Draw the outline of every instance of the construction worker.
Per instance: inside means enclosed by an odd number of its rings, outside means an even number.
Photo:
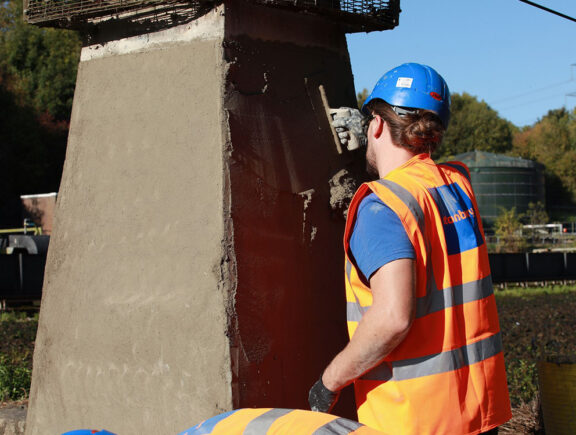
[[[437,164],[429,157],[440,144],[450,116],[450,94],[444,79],[430,66],[408,63],[389,71],[380,79],[362,107],[366,119],[367,167],[378,181],[363,184],[356,193],[349,208],[344,238],[347,314],[350,342],[330,363],[308,395],[312,411],[330,412],[342,388],[354,382],[359,421],[388,434],[497,434],[497,428],[511,417],[499,325],[490,274],[486,243],[468,168],[460,162]]]
[[[179,435],[241,435],[245,434],[262,435],[319,435],[323,434],[330,435],[382,435],[381,432],[354,421],[328,414],[296,409],[270,408],[246,408],[234,410],[217,415],[202,422],[180,433]],[[94,430],[84,429],[66,432],[61,435],[116,435],[105,430]]]
[[[218,415],[207,420],[179,434],[180,435],[240,435],[244,434],[265,435],[310,435],[314,434],[349,435],[377,435],[381,433],[364,425],[354,421],[328,414],[294,409],[270,408],[262,408],[250,409],[246,408],[235,410]]]

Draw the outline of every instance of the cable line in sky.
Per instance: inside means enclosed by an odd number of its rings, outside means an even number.
[[[552,88],[566,84],[571,82],[574,79],[569,79],[571,80],[568,80],[549,85],[544,87],[529,91],[523,93],[508,97],[502,98],[498,100],[491,101],[489,104],[494,104],[515,99],[525,96],[529,95],[546,90]]]
[[[559,16],[566,19],[576,22],[576,18],[574,18],[556,11],[528,0],[520,0],[520,1],[543,10]]]
[[[495,110],[500,111],[505,110],[509,110],[514,108],[521,107],[532,104],[538,103],[542,101],[545,101],[567,95],[564,93],[558,93],[560,94],[556,94],[539,98],[534,100],[530,100],[520,103],[502,107],[496,108],[494,108]]]

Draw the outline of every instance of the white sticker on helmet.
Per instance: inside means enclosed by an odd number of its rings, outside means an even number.
[[[413,80],[413,78],[405,77],[399,77],[396,84],[396,87],[409,88],[411,88]]]

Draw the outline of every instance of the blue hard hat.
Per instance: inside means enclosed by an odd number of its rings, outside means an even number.
[[[442,77],[430,66],[414,63],[405,63],[385,73],[376,84],[372,92],[362,105],[362,112],[368,114],[366,107],[369,102],[374,99],[381,99],[393,106],[429,110],[436,113],[440,118],[445,128],[449,125],[450,113],[450,94],[448,86]]]

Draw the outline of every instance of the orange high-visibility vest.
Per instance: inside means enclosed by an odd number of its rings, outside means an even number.
[[[416,289],[415,318],[406,338],[377,366],[355,381],[355,390],[359,421],[389,434],[440,435],[475,434],[487,431],[507,421],[511,415],[498,317],[491,279],[487,250],[480,218],[467,167],[458,161],[437,166],[426,154],[419,154],[388,174],[384,179],[363,184],[354,196],[349,209],[345,233],[347,314],[349,334],[353,336],[359,321],[372,304],[372,294],[368,283],[361,276],[350,255],[349,244],[359,205],[364,197],[373,192],[398,215],[415,250]]]
[[[271,408],[260,408],[252,409],[246,408],[227,412],[211,418],[179,434],[180,435],[244,435],[248,434],[269,435],[308,435],[315,434],[320,435],[324,434],[339,435],[382,435],[381,432],[354,421],[324,413],[293,409]]]

